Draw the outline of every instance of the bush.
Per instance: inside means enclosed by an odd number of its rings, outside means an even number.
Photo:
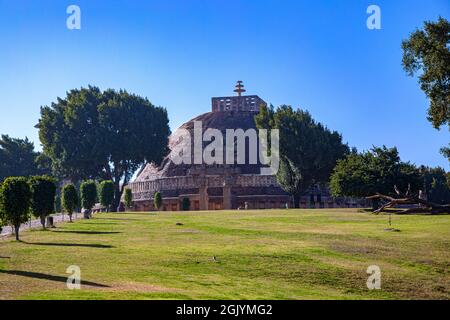
[[[99,188],[99,200],[101,204],[101,205],[106,207],[107,212],[109,212],[112,205],[114,201],[114,186],[113,181],[108,180],[100,183]]]
[[[95,206],[97,198],[97,190],[96,183],[92,180],[88,180],[84,182],[83,182],[80,187],[81,201],[82,208],[87,209],[85,210],[90,210]]]
[[[154,207],[158,210],[159,210],[162,204],[162,198],[160,192],[155,192],[154,197]]]
[[[79,202],[78,195],[75,186],[72,184],[68,184],[64,186],[62,190],[62,194],[61,198],[62,206],[64,209],[68,214],[71,222],[72,222],[72,215]]]
[[[182,204],[182,210],[185,211],[189,211],[190,209],[190,199],[186,197],[184,199],[183,197]]]
[[[125,205],[127,208],[131,208],[132,204],[133,197],[132,196],[132,190],[128,188],[126,190],[125,188],[125,193],[124,197]]]
[[[31,202],[30,211],[33,216],[39,217],[42,225],[45,230],[45,223],[46,217],[55,212],[54,211],[55,206],[56,186],[54,181],[51,177],[45,176],[32,176],[29,180],[32,196],[31,197]]]
[[[58,192],[55,196],[54,203],[54,210],[56,213],[60,213],[62,211],[61,196]]]
[[[29,210],[32,196],[30,186],[26,178],[22,177],[10,177],[5,179],[1,186],[0,193],[0,211],[4,221],[5,222],[13,226],[17,240],[19,240],[19,233],[20,225],[28,220],[29,215]]]

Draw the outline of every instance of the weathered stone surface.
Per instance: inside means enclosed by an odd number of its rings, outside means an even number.
[[[186,197],[191,200],[191,210],[206,210],[248,208],[282,208],[291,207],[291,197],[283,191],[277,182],[276,177],[271,175],[261,175],[262,164],[248,164],[249,154],[249,148],[246,144],[246,164],[236,164],[232,165],[216,164],[212,165],[176,164],[172,161],[171,153],[181,150],[180,146],[189,146],[191,150],[191,163],[194,163],[194,145],[183,139],[183,131],[188,130],[191,134],[191,141],[194,142],[194,121],[201,121],[203,133],[208,129],[216,129],[222,132],[226,146],[226,129],[256,129],[254,118],[259,109],[253,102],[260,104],[265,102],[260,99],[251,99],[258,96],[241,96],[243,97],[229,97],[213,98],[213,111],[201,115],[187,122],[172,134],[169,140],[170,152],[159,167],[154,164],[147,164],[130,186],[133,194],[134,208],[141,211],[154,210],[153,203],[153,196],[156,191],[161,193],[163,200],[162,210],[181,210],[181,200]],[[339,204],[330,197],[327,191],[313,188],[301,199],[301,206],[306,207],[335,207]],[[346,199],[340,199],[340,206],[348,207],[358,205]],[[203,148],[209,143],[203,142]],[[227,103],[230,103],[230,108],[226,108]]]

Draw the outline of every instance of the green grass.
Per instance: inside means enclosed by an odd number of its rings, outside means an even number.
[[[450,299],[450,216],[427,216],[423,215],[393,216],[393,226],[401,232],[386,232],[387,217],[354,210],[337,209],[319,210],[216,211],[212,212],[181,212],[98,214],[92,219],[63,224],[50,231],[35,230],[21,233],[23,242],[15,242],[12,238],[0,242],[0,298],[9,299],[293,299]],[[66,268],[71,265],[80,265],[82,281],[94,282],[90,285],[82,284],[81,290],[67,290],[65,281]],[[382,273],[382,290],[368,290],[366,286],[368,265],[379,265]],[[220,262],[213,262],[214,255]]]

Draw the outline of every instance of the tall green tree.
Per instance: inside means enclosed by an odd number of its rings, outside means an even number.
[[[13,226],[15,232],[16,240],[19,240],[19,235],[20,225],[28,221],[29,215],[29,211],[31,200],[31,193],[30,186],[26,178],[22,177],[10,177],[5,179],[1,185],[0,194],[0,212],[2,216],[2,220],[8,224]]]
[[[166,110],[161,107],[155,107],[146,99],[123,90],[117,91],[110,89],[103,91],[96,87],[90,87],[71,90],[64,99],[59,98],[49,106],[41,107],[41,118],[38,124],[40,140],[43,146],[44,153],[52,159],[53,166],[58,173],[75,181],[86,179],[111,180],[114,184],[115,195],[113,209],[117,208],[124,189],[135,171],[147,162],[154,162],[159,163],[166,153],[168,138],[170,132]]]
[[[90,212],[95,205],[97,200],[97,187],[95,181],[91,180],[87,180],[82,183],[80,187],[81,207]]]
[[[428,111],[428,119],[433,125],[437,129],[444,125],[450,126],[450,22],[440,16],[437,22],[428,21],[424,23],[423,29],[417,30],[410,35],[408,39],[403,41],[402,45],[403,53],[403,67],[409,76],[413,76],[420,71],[419,81],[421,88],[430,100],[430,105]]]
[[[334,196],[367,197],[379,193],[390,196],[397,196],[396,189],[401,192],[405,192],[410,188],[411,192],[418,192],[421,188],[421,180],[420,173],[415,166],[407,162],[402,162],[396,148],[388,148],[384,146],[382,147],[374,147],[369,151],[361,153],[351,153],[345,158],[338,161],[330,180],[330,187],[331,191]],[[378,205],[375,201],[374,208]]]
[[[296,110],[289,106],[283,105],[274,110],[273,108],[262,107],[259,114],[255,117],[255,121],[258,128],[263,129],[279,129],[279,135],[280,139],[279,143],[280,165],[277,175],[277,179],[284,190],[293,196],[295,208],[299,208],[300,197],[304,193],[314,184],[326,184],[337,160],[349,153],[349,149],[347,145],[343,143],[341,135],[335,131],[331,131],[324,126],[313,119],[309,112],[298,109]]]
[[[39,218],[43,228],[44,230],[45,228],[46,217],[53,213],[55,209],[56,185],[54,180],[50,177],[46,176],[34,176],[29,179],[29,183],[31,188],[31,194],[32,192],[30,210],[32,215]]]
[[[110,180],[105,180],[107,181],[102,181],[99,186],[99,199],[102,206],[106,207],[107,211],[108,212],[109,212],[114,202],[114,183]]]
[[[72,217],[73,213],[78,205],[79,200],[77,191],[74,185],[72,184],[68,184],[63,187],[63,188],[61,192],[61,198],[62,206],[69,216],[70,222],[72,222]]]
[[[7,135],[2,135],[0,138],[0,181],[2,181],[6,178],[12,176],[22,176],[26,177],[34,175],[49,174],[51,173],[50,168],[51,166],[42,154],[34,151],[34,144],[26,138],[22,139],[12,138]]]

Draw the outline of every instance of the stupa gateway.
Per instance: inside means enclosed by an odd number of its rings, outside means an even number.
[[[275,176],[265,173],[264,166],[259,163],[253,164],[249,161],[249,141],[246,141],[245,156],[246,160],[244,164],[219,164],[195,164],[177,163],[173,161],[175,152],[179,152],[181,144],[193,142],[182,138],[187,131],[193,136],[194,126],[201,122],[202,133],[208,129],[216,129],[223,133],[224,138],[227,129],[241,129],[245,131],[256,128],[254,117],[266,102],[256,95],[242,95],[245,91],[242,81],[238,81],[235,88],[236,96],[222,97],[212,97],[212,112],[205,113],[185,123],[173,133],[169,139],[169,153],[159,166],[152,163],[147,164],[139,173],[137,177],[128,187],[132,189],[133,199],[133,206],[136,211],[148,211],[155,210],[153,200],[155,192],[160,192],[162,197],[162,211],[177,211],[182,209],[182,200],[187,197],[190,201],[190,210],[215,210],[244,208],[251,209],[266,209],[291,207],[291,198],[278,184]],[[335,200],[318,190],[313,189],[301,199],[301,207],[336,207]]]

